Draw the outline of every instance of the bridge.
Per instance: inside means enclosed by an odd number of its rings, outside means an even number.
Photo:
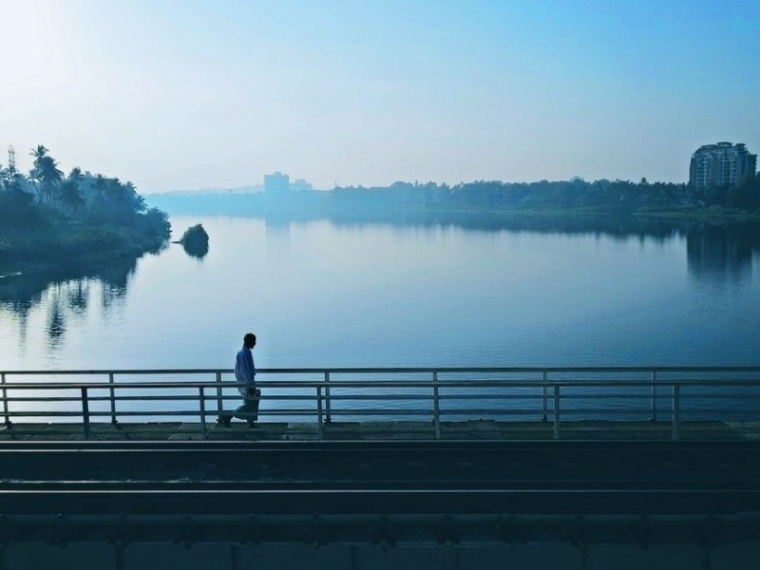
[[[760,550],[760,368],[535,368],[260,369],[260,428],[248,429],[244,420],[225,429],[214,418],[241,402],[230,370],[0,371],[2,425],[0,439],[0,568],[68,567],[157,568],[285,568],[290,567],[379,568],[394,565],[424,568],[563,568],[752,567]]]
[[[752,438],[760,435],[760,367],[732,367],[480,368],[347,368],[259,369],[257,385],[262,391],[259,416],[262,425],[271,427],[250,435],[294,439],[416,439],[457,439],[470,436],[467,425],[480,421],[478,436],[490,439],[637,438]],[[116,370],[0,371],[1,414],[5,427],[0,437],[120,439],[131,434],[139,438],[227,438],[233,434],[215,428],[215,420],[221,413],[234,411],[241,401],[230,369],[192,370]]]

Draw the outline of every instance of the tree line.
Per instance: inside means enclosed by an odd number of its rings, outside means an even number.
[[[76,166],[67,175],[61,170],[57,161],[43,145],[39,145],[29,153],[34,159],[32,168],[27,175],[10,166],[0,168],[0,261],[34,260],[39,261],[65,259],[102,254],[117,256],[137,254],[160,246],[169,238],[170,228],[167,215],[158,209],[148,208],[143,197],[138,194],[133,184],[99,174],[91,174]]]
[[[715,212],[760,212],[760,173],[735,186],[718,186],[699,188],[686,184],[656,182],[652,183],[643,178],[638,182],[604,179],[590,182],[577,178],[567,181],[543,181],[526,183],[511,183],[499,181],[476,181],[450,186],[433,182],[421,183],[398,182],[386,187],[367,187],[360,186],[336,187],[332,194],[339,199],[362,201],[380,201],[391,200],[403,202],[409,205],[423,205],[428,208],[471,208],[495,210],[573,210],[624,213],[647,212],[689,212],[709,210]]]

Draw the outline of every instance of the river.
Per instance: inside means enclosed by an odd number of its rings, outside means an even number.
[[[202,223],[210,235],[210,251],[201,258],[188,255],[178,243],[133,262],[116,262],[84,276],[45,274],[6,280],[0,287],[0,352],[3,369],[182,368],[231,367],[243,334],[253,330],[259,339],[255,354],[258,367],[753,365],[760,363],[760,233],[757,226],[650,223],[643,227],[562,220],[532,222],[357,222],[320,219],[300,221],[224,216],[176,216],[171,219],[176,236],[194,223]]]

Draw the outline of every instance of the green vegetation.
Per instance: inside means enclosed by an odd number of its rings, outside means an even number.
[[[263,193],[229,193],[217,192],[171,193],[150,196],[153,201],[169,212],[265,215],[287,216],[309,219],[315,216],[328,216],[337,219],[374,219],[389,215],[458,215],[481,214],[494,215],[533,214],[545,216],[566,216],[588,215],[599,217],[636,216],[726,219],[760,219],[760,174],[747,180],[740,186],[723,186],[698,189],[689,185],[646,181],[600,180],[589,182],[577,178],[569,181],[543,181],[528,183],[507,183],[499,181],[477,181],[450,186],[446,184],[397,182],[389,186],[367,187],[359,186],[337,187],[330,191],[292,192],[275,195]]]
[[[209,249],[209,236],[201,224],[197,224],[187,229],[181,238],[180,242],[187,253],[195,257],[201,258],[207,254]]]
[[[0,263],[19,262],[34,262],[58,264],[78,260],[135,256],[161,247],[169,237],[170,227],[166,213],[156,209],[148,209],[142,196],[137,193],[133,184],[98,174],[82,173],[81,169],[75,167],[66,177],[43,145],[31,150],[35,165],[27,177],[10,168],[0,168]]]
[[[570,211],[576,212],[625,214],[642,213],[667,213],[721,215],[760,215],[760,174],[735,187],[725,186],[698,189],[686,184],[650,183],[644,178],[640,182],[599,180],[590,183],[578,178],[568,181],[544,181],[529,183],[507,183],[499,181],[478,181],[451,186],[430,182],[425,184],[397,182],[388,187],[351,187],[337,188],[331,193],[335,198],[358,206],[393,202],[409,208],[420,206],[435,210],[537,211],[547,212]]]

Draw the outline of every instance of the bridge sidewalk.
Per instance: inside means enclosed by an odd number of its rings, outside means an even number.
[[[250,430],[244,422],[234,422],[228,429],[213,422],[208,424],[205,439],[212,440],[356,440],[360,441],[381,440],[436,440],[433,422],[388,421],[384,422],[326,422],[321,433],[317,423],[265,422]],[[554,428],[552,422],[509,422],[489,420],[472,420],[457,422],[441,422],[440,440],[554,440]],[[668,440],[673,438],[672,425],[668,422],[575,421],[561,423],[560,439],[573,440]],[[110,441],[127,440],[203,440],[201,423],[196,422],[162,422],[158,423],[91,423],[89,439]],[[681,423],[679,439],[760,440],[760,422],[739,422],[702,421]],[[9,426],[0,426],[0,441],[19,440],[85,440],[83,424],[45,423],[14,423]]]

